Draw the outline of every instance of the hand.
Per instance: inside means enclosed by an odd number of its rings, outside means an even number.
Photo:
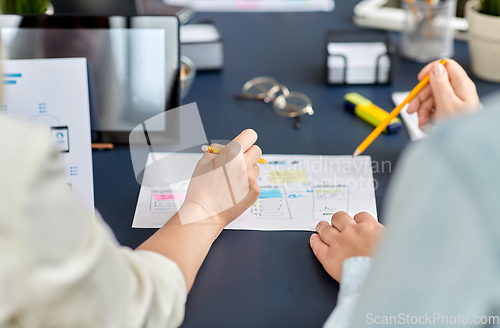
[[[418,112],[420,126],[426,125],[433,119],[443,119],[458,115],[463,113],[476,111],[480,105],[479,99],[475,85],[460,65],[452,59],[447,59],[447,63],[443,65],[438,61],[433,62],[424,67],[418,75],[418,79],[421,80],[428,74],[430,75],[430,82],[414,99],[410,104],[408,109],[408,113]]]
[[[185,201],[177,213],[160,229],[140,246],[137,250],[149,250],[159,253],[176,262],[184,275],[188,293],[191,288],[197,273],[213,242],[221,232],[223,227],[239,216],[250,206],[255,203],[261,190],[256,183],[260,168],[256,164],[262,153],[258,146],[253,145],[257,139],[257,133],[252,130],[245,130],[223,149],[218,155],[206,154],[198,163],[186,193]]]
[[[249,129],[244,131],[225,147],[218,145],[212,147],[223,148],[218,155],[206,153],[198,163],[187,191],[185,201],[179,212],[182,225],[208,218],[212,219],[223,227],[238,217],[256,201],[260,193],[260,187],[255,183],[261,170],[256,163],[262,154],[261,149],[254,144],[258,138],[255,131]]]
[[[352,218],[345,212],[340,211],[333,215],[331,221],[331,225],[325,221],[318,222],[316,229],[318,234],[311,235],[310,242],[311,247],[315,255],[328,273],[332,277],[339,282],[341,279],[342,267],[344,260],[351,257],[366,256],[372,256],[385,228],[369,214],[365,212],[360,212]]]

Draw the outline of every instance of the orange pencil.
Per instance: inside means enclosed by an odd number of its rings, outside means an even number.
[[[114,145],[111,143],[92,143],[91,146],[92,149],[100,149],[98,150],[107,149],[114,149]]]
[[[218,154],[221,150],[221,149],[209,146],[203,145],[201,148],[203,152],[207,152],[215,154]],[[265,159],[261,158],[257,161],[257,163],[262,164],[268,164],[268,163]]]
[[[417,85],[410,93],[405,100],[392,111],[387,118],[374,129],[370,134],[356,149],[353,155],[354,158],[364,152],[369,145],[383,132],[394,118],[399,115],[400,111],[410,102],[414,99],[417,94],[428,84],[430,78],[427,74]],[[441,60],[441,64],[446,65],[446,59]]]

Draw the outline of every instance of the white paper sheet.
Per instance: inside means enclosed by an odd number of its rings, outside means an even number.
[[[84,205],[93,212],[94,206],[93,180],[89,107],[87,68],[86,59],[82,58],[66,59],[7,60],[2,61],[4,94],[0,110],[0,115],[5,118],[24,123],[30,126],[39,126],[47,128],[47,133],[51,133],[61,150],[61,159],[66,167],[67,180],[70,187]]]
[[[189,24],[187,25],[182,25],[180,29],[180,39],[181,43],[199,43],[214,42],[220,40],[221,36],[216,28],[213,24]]]
[[[401,110],[400,114],[407,129],[411,139],[413,141],[419,140],[427,136],[425,132],[420,129],[419,124],[419,118],[417,113],[410,114],[407,112],[409,105],[407,105]],[[409,94],[409,92],[394,92],[392,95],[393,103],[397,106],[403,102]]]
[[[329,220],[332,214],[338,211],[345,211],[352,216],[364,210],[377,218],[371,158],[367,155],[354,158],[350,156],[274,155],[265,155],[264,157],[270,164],[260,165],[262,171],[257,181],[261,188],[261,193],[257,202],[241,216],[226,227],[227,229],[246,230],[297,230],[314,231],[317,223],[321,220]],[[141,187],[133,224],[134,228],[159,228],[176,212],[182,203],[189,181],[183,181],[164,188]],[[202,154],[175,154],[169,156],[180,156],[184,165],[191,165],[192,170]],[[154,157],[158,159],[167,154],[154,153]]]
[[[334,8],[334,0],[163,0],[167,5],[182,6],[190,7],[197,11],[208,12],[212,11],[231,12],[241,11],[262,12],[270,12],[309,11],[332,11]]]

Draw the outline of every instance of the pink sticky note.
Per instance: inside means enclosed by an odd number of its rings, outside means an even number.
[[[182,200],[186,197],[185,196],[184,194],[153,194],[154,199],[158,201],[161,200]]]

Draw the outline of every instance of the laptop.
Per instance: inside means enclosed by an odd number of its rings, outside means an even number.
[[[130,132],[138,125],[152,117],[180,105],[179,42],[179,19],[175,16],[26,16],[2,15],[0,19],[3,53],[3,59],[61,58],[82,57],[87,58],[92,142],[128,143]],[[178,136],[178,122],[170,121],[156,126],[157,131],[165,138],[165,131],[169,131],[168,137],[174,141]],[[151,131],[152,138],[155,131]]]

